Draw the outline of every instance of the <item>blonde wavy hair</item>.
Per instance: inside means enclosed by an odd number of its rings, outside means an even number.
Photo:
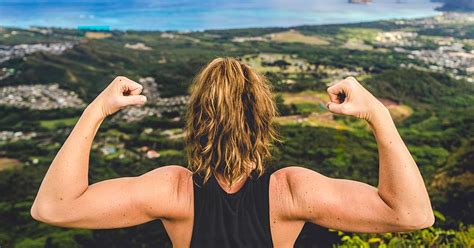
[[[200,73],[195,77],[191,86],[190,99],[186,110],[185,139],[186,153],[188,161],[188,168],[194,173],[204,173],[204,184],[212,174],[222,173],[225,180],[230,186],[234,183],[239,181],[255,170],[259,177],[265,172],[265,159],[271,157],[270,148],[273,141],[282,141],[273,122],[275,117],[279,114],[272,94],[272,88],[264,76],[259,74],[250,67],[233,58],[215,58],[201,69]]]

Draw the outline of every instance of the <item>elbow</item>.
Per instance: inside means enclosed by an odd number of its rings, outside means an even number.
[[[434,225],[435,221],[435,217],[433,212],[431,208],[430,210],[430,214],[429,212],[427,219],[425,223],[425,224],[426,225],[421,228],[425,228],[432,227]]]
[[[30,210],[30,214],[33,219],[39,221],[40,218],[38,213],[37,209],[34,204],[33,205]]]
[[[59,225],[62,223],[62,219],[60,216],[59,211],[55,210],[58,209],[50,204],[39,203],[39,204],[35,202],[31,208],[30,210],[30,214],[32,218],[40,222],[53,225]]]
[[[45,204],[34,202],[32,208],[31,206],[30,214],[33,219],[38,221],[46,223],[51,219],[49,207],[45,206]]]
[[[406,215],[407,216],[396,218],[400,221],[401,231],[413,231],[428,228],[434,225],[435,221],[435,217],[433,212],[431,208],[430,208],[423,212],[417,212],[414,216]]]
[[[430,208],[430,211],[423,215],[421,215],[422,217],[418,218],[420,219],[415,221],[414,224],[415,230],[417,230],[431,227],[434,225],[435,221],[435,217],[432,210]]]

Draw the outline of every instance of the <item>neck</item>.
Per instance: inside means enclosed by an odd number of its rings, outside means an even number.
[[[225,191],[230,194],[232,194],[240,190],[245,183],[247,181],[250,174],[250,173],[243,175],[235,181],[230,186],[225,180],[224,175],[221,174],[223,173],[216,173],[216,180],[217,182],[221,187]]]
[[[216,175],[216,179],[220,185],[224,188],[231,190],[231,188],[240,188],[245,182],[251,173],[254,169],[253,170],[241,176],[240,178],[233,182],[232,187],[225,183],[225,179],[224,178],[223,173],[217,172]]]

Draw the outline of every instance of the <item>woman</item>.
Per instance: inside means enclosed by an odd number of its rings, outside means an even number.
[[[265,79],[251,68],[232,58],[217,58],[208,64],[195,78],[187,111],[186,140],[189,168],[173,165],[161,167],[137,177],[126,177],[107,180],[89,185],[88,180],[89,153],[94,136],[103,119],[127,105],[143,105],[146,101],[141,85],[124,77],[117,77],[85,110],[52,163],[41,185],[31,210],[32,217],[39,221],[59,226],[91,229],[129,227],[158,219],[162,221],[174,247],[292,247],[305,222],[311,222],[325,227],[344,231],[369,233],[410,231],[431,226],[434,222],[430,200],[421,175],[415,162],[401,138],[387,108],[351,76],[326,89],[330,99],[326,106],[332,113],[355,116],[366,120],[372,129],[378,146],[379,160],[379,184],[377,188],[364,183],[350,180],[329,178],[305,167],[289,166],[276,171],[267,168],[264,160],[270,156],[268,148],[271,142],[279,139],[272,123],[277,113],[269,85]],[[346,98],[339,98],[342,92]]]

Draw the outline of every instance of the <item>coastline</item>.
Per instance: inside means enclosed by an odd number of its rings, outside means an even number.
[[[74,27],[52,26],[39,26],[35,25],[27,27],[17,26],[5,26],[0,24],[0,29],[25,30],[39,29],[50,30],[88,31],[97,32],[126,32],[149,33],[185,33],[208,32],[230,30],[228,31],[237,30],[245,30],[268,29],[280,29],[284,30],[289,29],[295,29],[303,27],[342,26],[373,24],[383,22],[409,21],[413,21],[431,18],[451,13],[457,13],[457,12],[437,10],[437,14],[410,18],[394,18],[363,21],[345,22],[327,23],[305,24],[278,26],[257,26],[220,28],[202,29],[184,29],[182,30],[178,29],[174,30],[162,29],[113,29],[105,25],[78,25],[75,29]]]
[[[395,20],[402,19],[406,20],[431,17],[444,13],[436,9],[443,4],[430,2],[426,0],[415,0],[408,3],[400,3],[390,0],[379,1],[368,4],[355,4],[342,0],[327,3],[323,0],[316,0],[309,3],[301,0],[296,0],[291,3],[268,3],[251,0],[247,2],[237,4],[232,1],[216,5],[213,1],[204,0],[198,3],[190,2],[180,4],[164,1],[160,3],[145,1],[137,5],[110,4],[97,5],[87,2],[79,4],[65,2],[38,4],[34,2],[10,5],[0,3],[0,26],[5,27],[25,29],[33,27],[64,29],[75,29],[82,26],[106,26],[113,31],[146,31],[169,32],[200,32],[212,30],[246,29],[257,28],[287,28],[303,26],[340,25]]]

